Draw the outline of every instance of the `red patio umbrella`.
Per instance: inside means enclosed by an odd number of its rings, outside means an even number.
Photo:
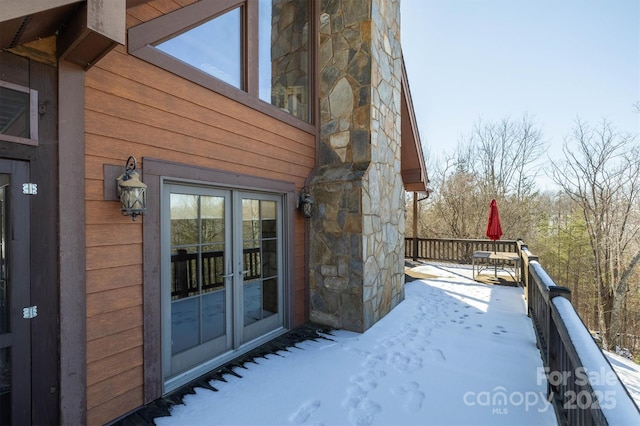
[[[495,251],[495,241],[499,239],[503,233],[501,227],[498,209],[497,204],[495,199],[492,199],[490,206],[486,235],[490,240],[494,241],[494,253]]]
[[[494,241],[494,253],[497,253],[496,246],[496,240],[500,239],[503,233],[502,232],[499,215],[497,204],[495,199],[492,199],[490,206],[486,235],[490,240]],[[498,264],[494,263],[494,276],[497,277],[497,265]]]

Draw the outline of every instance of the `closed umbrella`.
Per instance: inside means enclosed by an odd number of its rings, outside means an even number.
[[[490,240],[494,241],[494,252],[495,250],[495,241],[499,239],[503,235],[501,227],[499,214],[496,200],[492,199],[490,206],[486,235]]]
[[[501,227],[499,214],[496,200],[492,199],[490,206],[486,235],[490,240],[494,241],[494,254],[497,251],[496,246],[497,246],[496,241],[503,235]],[[498,277],[497,276],[497,266],[498,265],[494,264],[494,276]]]

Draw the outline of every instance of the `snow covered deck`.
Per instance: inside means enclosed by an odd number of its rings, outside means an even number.
[[[430,264],[417,267],[410,271],[415,280],[406,283],[406,299],[388,315],[363,334],[341,331],[332,332],[328,340],[308,341],[235,370],[242,378],[228,375],[225,382],[216,381],[211,383],[219,392],[198,388],[195,395],[185,395],[183,405],[174,406],[169,417],[155,418],[156,425],[278,425],[299,424],[322,425],[422,425],[437,424],[456,425],[483,424],[500,425],[557,425],[553,407],[546,399],[546,382],[542,361],[530,319],[526,314],[522,289],[480,283],[471,279],[471,266]]]

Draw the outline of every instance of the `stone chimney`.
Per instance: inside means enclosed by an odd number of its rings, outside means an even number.
[[[309,186],[316,203],[315,215],[310,222],[310,320],[358,332],[366,330],[383,317],[404,298],[404,189],[401,176],[401,83],[400,2],[396,0],[321,0],[319,68],[320,72],[320,142],[318,168]]]

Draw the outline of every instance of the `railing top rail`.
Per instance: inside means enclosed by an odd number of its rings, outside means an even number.
[[[572,355],[578,357],[581,371],[573,372],[577,374],[583,374],[584,380],[588,378],[588,382],[594,392],[595,397],[598,398],[598,404],[608,423],[613,425],[622,424],[640,424],[640,411],[625,387],[619,379],[613,368],[603,353],[598,347],[569,300],[559,297],[553,299],[551,305],[555,312],[563,320],[556,323],[560,332],[570,337]]]
[[[544,292],[547,292],[559,289],[560,288],[564,289],[566,287],[559,287],[542,266],[537,260],[531,260],[529,265],[531,274],[534,276],[536,282]]]
[[[427,240],[432,241],[449,241],[454,242],[477,243],[485,243],[489,242],[493,243],[493,240],[485,239],[480,239],[458,238],[423,238],[419,237],[416,239],[427,241]],[[516,244],[518,240],[497,240],[496,243],[512,244]],[[416,237],[405,237],[405,240],[414,240]]]

